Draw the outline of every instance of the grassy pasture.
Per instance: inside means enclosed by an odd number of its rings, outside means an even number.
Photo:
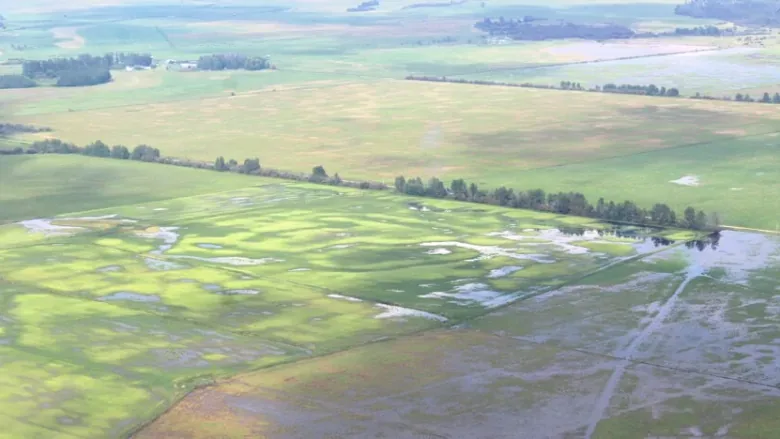
[[[64,156],[9,156],[0,158],[0,222],[50,216],[76,210],[85,210],[114,205],[129,204],[245,187],[254,184],[251,180],[235,175],[216,177],[193,169],[150,166],[145,164]]]
[[[219,155],[240,159],[255,156],[272,167],[306,171],[317,164],[348,177],[391,180],[397,175],[467,179],[491,187],[502,186],[584,191],[588,196],[635,200],[647,205],[661,201],[680,209],[690,204],[702,209],[719,212],[733,225],[763,228],[775,227],[777,185],[771,179],[779,114],[774,106],[525,89],[393,81],[374,81],[318,88],[241,94],[193,102],[174,102],[12,118],[15,122],[51,126],[55,131],[51,135],[84,144],[98,138],[111,143],[152,143],[168,155],[210,160]],[[683,187],[668,182],[687,175],[699,176],[701,186]]]
[[[776,349],[771,343],[777,337],[774,286],[761,281],[777,274],[780,241],[757,234],[725,233],[717,250],[673,248],[612,267],[580,282],[488,314],[455,331],[438,331],[358,348],[343,353],[240,376],[194,393],[140,434],[139,438],[208,437],[209,431],[195,429],[193,421],[217,412],[226,437],[246,435],[307,436],[315,431],[339,437],[364,437],[369,436],[416,437],[472,434],[508,437],[518,429],[529,436],[580,437],[609,438],[680,437],[695,434],[714,437],[778,438],[773,410],[776,406]]]

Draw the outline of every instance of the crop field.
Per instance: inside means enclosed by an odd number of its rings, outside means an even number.
[[[139,163],[89,159],[84,157],[66,156],[13,156],[0,159],[0,222],[50,216],[75,211],[195,195],[208,192],[241,188],[249,185],[246,179],[236,175],[223,175],[218,178],[204,178],[204,174],[194,169],[151,166]]]
[[[489,0],[420,7],[426,0],[382,0],[376,11],[348,12],[363,0],[293,0],[284,2],[172,0],[0,0],[0,75],[21,74],[23,60],[119,52],[151,53],[157,63],[192,61],[210,53],[268,57],[278,69],[243,71],[113,70],[109,84],[76,88],[46,86],[0,90],[0,123],[50,127],[51,131],[0,136],[3,150],[51,137],[84,145],[99,139],[110,145],[152,145],[164,156],[200,160],[258,158],[262,167],[307,173],[319,165],[345,179],[392,182],[396,176],[468,180],[486,191],[500,187],[583,192],[590,200],[632,200],[645,209],[664,202],[680,213],[688,206],[718,214],[723,224],[758,229],[702,236],[699,232],[609,224],[592,219],[466,203],[131,161],[60,155],[0,156],[0,438],[444,438],[561,438],[578,439],[702,437],[780,439],[780,348],[780,235],[780,186],[780,106],[759,104],[403,80],[408,75],[548,84],[571,80],[586,86],[616,83],[677,87],[685,97],[698,92],[716,96],[780,91],[778,32],[750,37],[665,37],[607,41],[565,40],[512,42],[486,36],[473,25],[486,17],[617,24],[652,32],[730,23],[674,15],[679,0],[593,2],[584,0]]]
[[[465,79],[474,79],[521,83],[550,84],[574,80],[590,87],[607,83],[654,84],[661,86],[679,88],[687,97],[697,92],[720,97],[725,95],[731,96],[739,90],[751,88],[762,91],[779,83],[780,79],[776,62],[765,60],[758,62],[750,60],[760,55],[762,49],[747,47],[735,47],[718,50],[689,48],[678,50],[678,54],[588,63],[570,64],[555,66],[524,67],[501,69],[487,69],[483,72],[456,75]]]
[[[780,187],[772,175],[777,166],[776,139],[779,114],[774,106],[720,102],[404,81],[372,81],[362,83],[322,85],[316,88],[241,94],[199,101],[197,107],[186,101],[12,118],[14,122],[52,127],[55,131],[35,136],[53,136],[83,144],[99,139],[109,143],[152,144],[166,155],[211,160],[220,155],[236,158],[259,157],[263,165],[305,172],[318,165],[349,178],[382,179],[389,183],[398,175],[465,179],[493,188],[503,185],[523,189],[541,187],[547,190],[578,190],[593,198],[633,199],[647,206],[663,200],[681,211],[688,205],[720,214],[729,225],[774,229],[780,210]],[[696,186],[671,183],[685,176],[696,177]]]
[[[666,245],[649,239],[650,234],[676,240],[693,238],[691,233],[608,226],[588,219],[439,201],[420,203],[406,197],[301,184],[280,184],[275,180],[214,174],[218,178],[241,178],[247,183],[242,189],[133,204],[139,200],[132,193],[121,206],[51,217],[33,217],[0,226],[1,374],[4,385],[0,403],[7,428],[0,436],[112,437],[125,435],[149,421],[192,388],[235,373],[339,351],[349,347],[467,321],[518,300],[578,282],[609,267],[657,252]],[[154,176],[160,165],[138,164],[133,171]],[[95,170],[105,163],[112,170],[112,160],[93,160]],[[14,218],[27,212],[24,208],[7,214]],[[50,157],[31,157],[27,160],[46,162]]]
[[[530,437],[640,438],[651,437],[710,437],[777,438],[777,333],[776,277],[780,268],[780,240],[757,234],[725,232],[716,248],[671,247],[606,270],[581,281],[498,310],[459,327],[362,347],[342,353],[240,376],[195,392],[140,434],[138,438],[209,437],[211,425],[226,437],[307,437],[313,435],[333,437],[516,437],[517,430]],[[196,428],[195,420],[207,420],[203,429]]]

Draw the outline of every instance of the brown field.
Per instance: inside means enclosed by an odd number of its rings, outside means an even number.
[[[589,93],[401,81],[370,82],[241,94],[237,96],[133,106],[127,106],[14,118],[14,122],[44,125],[56,130],[51,135],[81,144],[99,139],[112,144],[153,144],[167,155],[212,161],[218,155],[240,159],[256,156],[272,167],[305,171],[318,164],[352,177],[391,179],[398,174],[480,179],[495,184],[511,183],[513,171],[588,161],[717,140],[735,139],[776,130],[780,114],[774,106]]]
[[[78,34],[79,27],[61,27],[52,29],[51,32],[54,38],[58,40],[58,41],[55,45],[60,48],[70,50],[81,49],[85,43],[85,39]]]

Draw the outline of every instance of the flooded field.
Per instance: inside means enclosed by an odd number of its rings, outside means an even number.
[[[274,437],[310,437],[314,427],[337,436],[448,437],[459,431],[516,431],[541,432],[556,429],[573,437],[600,437],[607,428],[620,428],[623,417],[657,413],[678,419],[660,395],[633,395],[637,383],[660,392],[651,379],[662,373],[697,383],[669,396],[678,405],[765,403],[757,396],[774,385],[774,328],[778,241],[763,235],[729,232],[720,236],[698,237],[689,232],[609,225],[589,219],[444,201],[413,202],[407,197],[294,184],[271,184],[244,190],[23,221],[0,227],[0,354],[10,359],[0,363],[6,394],[0,394],[0,408],[10,411],[20,436],[36,436],[47,429],[74,435],[106,437],[131,433],[194,388],[217,380],[224,384],[198,390],[137,437],[191,437],[179,430],[211,418],[240,434],[274,433]],[[106,412],[84,402],[111,397],[117,387],[131,389]],[[723,402],[709,394],[734,385],[753,396]],[[563,404],[572,415],[554,425],[551,408]],[[278,364],[285,366],[221,381],[235,374]],[[707,433],[716,426],[703,423],[688,426]],[[734,412],[728,428],[738,428],[742,418]],[[194,437],[212,437],[207,425]],[[87,379],[105,374],[99,385]]]
[[[476,74],[462,75],[466,79],[482,79],[521,83],[526,82],[542,84],[557,84],[561,81],[577,81],[589,86],[602,85],[607,83],[628,84],[656,84],[657,86],[676,87],[686,96],[699,92],[719,96],[736,90],[761,87],[771,87],[780,82],[780,74],[774,61],[757,62],[761,50],[754,48],[730,48],[719,50],[703,50],[662,56],[631,59],[622,59],[599,62],[543,67],[521,68],[514,70],[500,70]]]
[[[663,248],[658,252],[623,262],[575,283],[513,304],[449,330],[440,330],[242,376],[192,394],[138,437],[209,437],[191,428],[192,422],[216,410],[228,431],[293,438],[327,435],[335,437],[490,437],[499,438],[532,437],[600,438],[697,437],[775,438],[779,374],[777,350],[780,289],[775,286],[780,269],[780,239],[758,234],[726,232],[717,240]]]

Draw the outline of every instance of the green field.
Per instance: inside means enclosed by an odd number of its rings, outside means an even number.
[[[60,155],[0,156],[0,439],[35,438],[506,438],[629,439],[685,437],[777,438],[780,238],[757,231],[730,231],[708,237],[689,231],[608,224],[593,219],[467,203],[131,161]],[[684,96],[699,92],[718,96],[748,91],[754,97],[780,90],[777,30],[747,42],[742,37],[685,37],[598,41],[569,40],[514,42],[484,38],[473,23],[486,17],[533,17],[582,23],[613,22],[644,32],[729,23],[674,15],[677,0],[592,2],[581,0],[486,0],[433,8],[403,9],[423,0],[383,0],[375,12],[347,13],[362,0],[295,0],[284,2],[171,0],[106,1],[0,0],[0,75],[21,73],[20,60],[120,52],[149,52],[158,60],[193,60],[212,52],[270,56],[278,71],[112,71],[112,82],[94,87],[0,90],[0,122],[50,127],[53,131],[0,137],[2,150],[52,136],[83,145],[99,139],[110,145],[153,145],[165,156],[199,160],[259,158],[262,167],[309,173],[318,164],[346,179],[391,182],[397,176],[466,180],[486,189],[501,187],[583,192],[589,199],[633,200],[643,208],[664,202],[680,212],[687,206],[719,214],[724,224],[776,232],[780,213],[779,107],[774,105],[410,81],[407,74],[554,84],[567,79],[587,86],[611,82],[678,87]]]
[[[455,330],[442,330],[350,350],[344,353],[239,376],[193,394],[141,433],[140,438],[188,437],[212,438],[216,427],[226,437],[303,437],[319,435],[334,437],[510,437],[518,429],[530,437],[644,438],[649,437],[726,437],[763,439],[776,437],[776,362],[777,313],[774,281],[777,277],[780,241],[755,234],[727,233],[722,237],[719,249],[692,250],[676,247],[605,270],[579,282],[493,312]],[[744,252],[750,251],[752,260],[743,264]]]
[[[505,185],[521,189],[578,190],[595,200],[601,197],[618,200],[631,199],[645,206],[664,201],[681,212],[688,204],[709,212],[719,212],[726,224],[774,230],[780,210],[780,188],[776,179],[777,157],[776,137],[780,115],[773,106],[632,96],[400,81],[370,81],[285,91],[248,93],[201,100],[195,108],[190,101],[119,107],[12,118],[14,122],[50,126],[56,131],[35,136],[54,136],[84,144],[100,139],[109,143],[153,144],[169,156],[211,160],[220,155],[237,158],[257,157],[267,166],[305,172],[318,165],[349,178],[379,179],[390,183],[396,175],[466,179],[491,188]],[[699,186],[692,187],[669,183],[687,175],[699,178]]]
[[[245,187],[253,184],[244,178],[234,175],[226,175],[219,178],[209,178],[197,170],[184,168],[173,168],[165,166],[150,166],[138,163],[103,160],[91,160],[76,156],[40,157],[17,156],[0,158],[0,223],[9,221],[51,216],[68,212],[158,200]]]
[[[458,323],[516,300],[570,284],[619,261],[659,250],[647,242],[647,230],[626,228],[627,237],[614,236],[611,227],[588,219],[439,201],[415,208],[406,197],[350,190],[336,190],[303,184],[286,184],[255,177],[230,176],[199,171],[212,181],[242,179],[245,188],[138,204],[138,193],[113,193],[114,207],[0,225],[0,289],[2,296],[3,375],[9,392],[0,399],[0,405],[11,423],[11,437],[41,435],[48,431],[88,437],[114,437],[138,428],[195,385],[241,371],[324,354],[387,337]],[[33,157],[20,164],[41,169],[81,158]],[[129,169],[151,182],[162,165],[138,164]],[[111,173],[116,162],[105,160],[83,160],[96,172]],[[35,193],[52,192],[53,182],[66,176],[62,172],[48,176]],[[29,211],[24,207],[7,213],[15,218]],[[81,179],[79,168],[73,168],[67,178]],[[118,388],[127,388],[120,400],[111,397]],[[96,410],[105,403],[109,397],[111,410]],[[31,182],[18,175],[18,183]]]

